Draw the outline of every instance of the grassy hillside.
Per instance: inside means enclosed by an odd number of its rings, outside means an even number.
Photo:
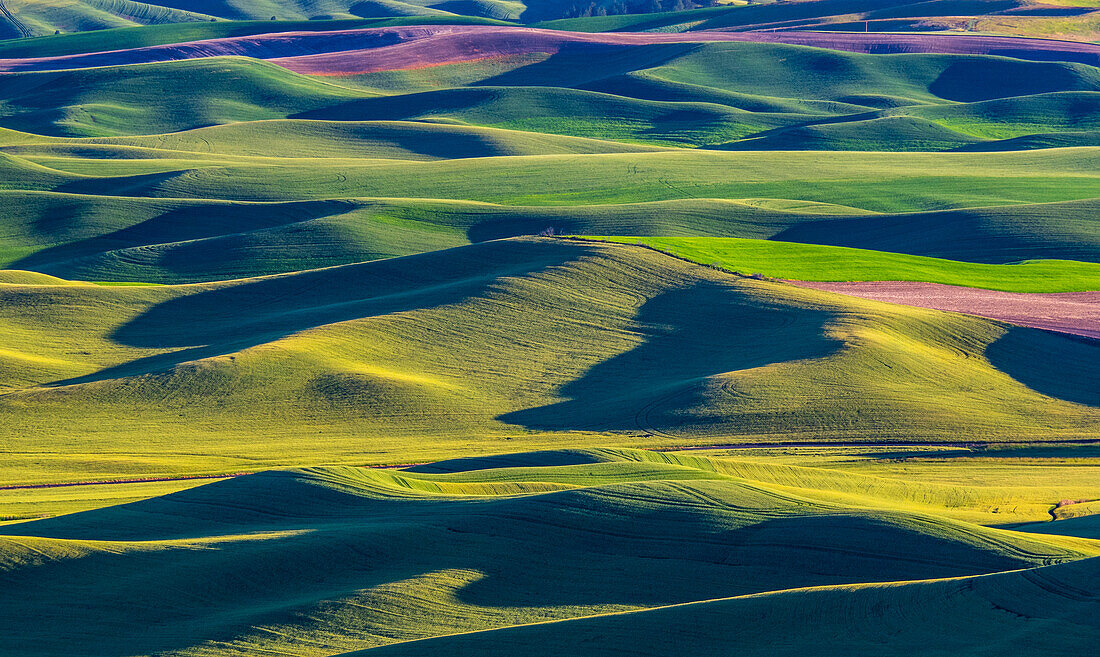
[[[746,149],[791,149],[804,150],[827,149],[879,150],[1018,150],[1044,146],[1044,139],[1050,140],[1049,146],[1093,145],[1100,141],[1096,110],[1100,95],[1094,92],[1057,92],[959,104],[911,107],[878,112],[843,122],[819,121],[767,133],[726,147]]]
[[[775,278],[814,281],[920,281],[1016,292],[1066,292],[1100,290],[1100,264],[1061,260],[1034,260],[1008,265],[990,265],[831,246],[809,245],[748,239],[712,237],[603,237],[598,239],[623,243],[640,244],[692,261],[746,274],[756,273]]]
[[[17,191],[0,193],[7,215],[0,237],[0,268],[28,269],[77,280],[179,283],[244,277],[365,261],[550,230],[560,234],[739,237],[849,246],[974,262],[1003,263],[1032,259],[1100,261],[1100,231],[1096,231],[1096,205],[1094,201],[978,208],[924,213],[851,215],[852,209],[813,203],[692,199],[608,205],[552,206],[506,206],[476,202],[402,199],[352,199],[269,203],[140,198]]]
[[[284,120],[255,120],[158,135],[73,140],[37,139],[29,135],[11,136],[7,152],[22,154],[38,153],[109,158],[136,158],[183,157],[195,153],[210,153],[237,156],[272,157],[274,144],[279,156],[290,158],[398,159],[425,160],[527,155],[654,152],[661,148],[606,141],[520,131],[412,121],[327,121],[288,119]],[[26,146],[16,143],[25,140]]]
[[[155,159],[94,159],[65,156],[0,156],[0,167],[19,174],[0,181],[2,188],[118,196],[273,201],[356,197],[423,198],[483,201],[514,205],[580,205],[644,202],[687,198],[762,199],[766,201],[824,203],[877,212],[899,212],[1089,199],[1100,196],[1100,177],[1096,172],[1097,149],[1060,149],[1002,154],[957,154],[837,153],[824,160],[814,153],[726,153],[698,150],[627,154],[525,156],[430,162],[270,158],[236,158],[191,154]]]
[[[346,467],[275,471],[218,482],[127,505],[4,527],[0,539],[0,575],[19,602],[3,603],[3,629],[30,628],[13,634],[12,646],[27,655],[50,654],[78,639],[103,654],[163,652],[212,655],[277,651],[287,654],[336,653],[428,637],[614,612],[667,613],[653,607],[772,591],[796,599],[793,609],[804,608],[804,592],[785,590],[809,586],[837,587],[833,595],[944,586],[938,581],[878,587],[855,584],[977,575],[1024,568],[1023,582],[1040,581],[1055,598],[1065,585],[1056,575],[1067,570],[1086,591],[1092,560],[1036,569],[1045,564],[1077,561],[1100,551],[1093,541],[993,529],[924,512],[903,503],[873,507],[835,500],[819,487],[830,471],[804,468],[802,486],[769,483],[744,475],[768,476],[768,468],[749,462],[687,458],[675,461],[661,455],[627,450],[577,450],[515,455],[506,462],[467,460],[402,471],[375,471]],[[860,479],[833,476],[835,487],[860,489]],[[940,613],[933,596],[910,611]],[[1042,604],[1045,613],[1058,616],[1064,607]],[[84,592],[79,601],[70,596],[74,587]]]
[[[435,121],[600,139],[678,146],[763,150],[997,150],[1097,144],[1098,127],[1091,120],[1100,84],[1098,69],[1082,64],[1026,61],[973,55],[868,55],[777,44],[731,43],[685,43],[596,50],[568,49],[552,56],[532,54],[431,67],[418,72],[391,71],[341,78],[302,76],[262,61],[225,57],[65,71],[1,74],[0,126],[25,132],[67,137],[154,134],[260,119],[305,118],[338,121]],[[169,93],[184,90],[190,99],[185,109],[172,105]],[[296,127],[287,125],[287,155],[295,155]]]
[[[362,95],[347,89],[297,75],[271,64],[234,57],[154,64],[33,74],[6,74],[0,114],[7,115],[4,126],[18,130],[65,136],[101,136],[105,135],[166,132],[220,123],[280,117]],[[176,100],[179,93],[187,93],[189,101],[181,106]]]
[[[555,0],[497,1],[459,3],[430,0],[352,2],[348,0],[248,0],[163,0],[102,2],[97,0],[50,0],[46,1],[6,0],[13,15],[1,24],[12,37],[47,34],[57,29],[64,31],[97,30],[135,24],[144,25],[217,19],[266,21],[273,16],[283,22],[311,20],[352,19],[377,16],[458,17],[471,16],[522,20],[553,28],[584,31],[647,30],[679,31],[705,29],[820,29],[862,31],[922,31],[965,30],[987,33],[1093,40],[1100,34],[1095,2],[1060,2],[1057,7],[1031,0],[1005,0],[966,2],[930,2],[918,0],[811,0],[796,2],[733,2],[707,8],[708,3],[627,3],[599,0],[583,6]],[[694,6],[705,8],[683,11],[670,11]]]
[[[1004,263],[1037,258],[1096,262],[1095,203],[1087,199],[1100,194],[1094,149],[1075,149],[1003,154],[836,154],[825,161],[813,153],[731,153],[684,151],[531,156],[526,153],[632,150],[633,146],[514,132],[398,123],[345,124],[298,121],[245,123],[165,136],[69,141],[6,133],[8,155],[0,153],[8,212],[0,237],[0,267],[35,271],[72,279],[177,283],[241,277],[352,263],[543,231],[578,234],[739,237],[837,245],[989,263]],[[286,150],[315,156],[293,159],[239,154],[261,149],[279,134]],[[411,159],[524,153],[524,155],[417,162]]]
[[[120,28],[0,41],[0,59],[121,50],[95,59],[1,63],[0,94],[0,591],[0,655],[175,656],[432,654],[1085,655],[1099,641],[1100,353],[1087,300],[970,291],[1014,300],[1009,310],[949,313],[846,296],[771,280],[905,280],[1031,292],[1100,290],[1100,68],[1057,59],[1092,57],[1084,44],[1003,56],[853,53],[768,43],[671,42],[530,30],[450,27],[266,38],[274,32],[515,20],[583,30],[920,30],[1003,24],[1083,35],[1097,3],[1052,8],[1025,1],[822,0],[742,4],[649,14],[691,3],[385,0],[0,0],[0,34]],[[131,53],[125,49],[215,37],[244,37],[234,46],[191,45]],[[1009,52],[1019,41],[966,40],[978,52]],[[891,36],[897,49],[925,47]]]
[[[0,38],[48,35],[57,30],[64,32],[79,32],[137,25],[158,26],[164,24],[203,21],[275,21],[285,24],[310,21],[328,22],[397,17],[411,17],[417,20],[443,18],[460,21],[471,18],[535,21],[578,14],[577,6],[559,0],[479,0],[475,2],[453,2],[445,0],[81,0],[4,0],[11,15],[0,16]],[[617,13],[670,9],[686,5],[662,0],[650,5],[632,3],[628,6],[604,2],[605,8]]]
[[[91,32],[78,32],[0,41],[0,58],[47,57],[145,47],[200,40],[246,36],[291,31],[322,31],[394,26],[414,24],[505,24],[491,19],[452,15],[350,19],[341,20],[271,21],[212,21],[168,23],[142,26],[98,29]]]
[[[975,440],[1087,438],[1097,435],[1095,344],[974,319],[893,306],[743,279],[631,246],[532,239],[493,242],[428,254],[262,279],[181,287],[7,286],[0,290],[5,345],[0,412],[14,430],[2,436],[8,482],[63,481],[124,477],[136,473],[201,473],[251,470],[269,463],[360,462],[364,459],[410,462],[475,449],[482,452],[566,444],[674,444],[747,440]],[[61,421],[72,430],[60,436],[54,429]]]
[[[743,655],[803,655],[808,649],[819,655],[847,655],[872,652],[879,655],[910,655],[917,644],[930,653],[1010,655],[1021,649],[1043,653],[1086,654],[1100,635],[1100,626],[1082,612],[1100,607],[1093,590],[1098,580],[1097,559],[1077,563],[987,576],[885,585],[829,587],[710,601],[643,611],[601,615],[560,622],[550,622],[412,641],[347,655],[415,655],[435,653],[462,655],[554,655],[576,651],[595,656],[621,654],[622,646],[646,637],[646,655],[678,655],[686,643],[702,650],[727,650],[734,646]],[[789,625],[780,642],[774,634],[760,631],[760,620],[779,616]]]
[[[803,222],[771,237],[784,241],[830,244],[986,263],[1003,263],[1040,258],[1064,259],[1091,262],[1099,261],[1095,201],[980,208],[890,216],[877,215]]]
[[[682,11],[570,18],[545,21],[538,25],[558,29],[598,32],[609,31],[683,31],[717,29],[749,30],[800,29],[863,32],[952,32],[1025,36],[1094,42],[1100,39],[1100,5],[1092,0],[1061,0],[1057,2],[1041,2],[1029,0],[928,1],[924,0],[806,0],[798,2],[754,2],[748,7],[735,2],[728,6]]]
[[[47,35],[59,31],[79,31],[163,23],[178,23],[198,21],[208,21],[212,18],[199,12],[173,7],[168,4],[157,5],[127,0],[104,2],[93,0],[4,0],[5,11],[0,13],[0,39],[11,39]]]
[[[505,468],[509,471],[492,475],[497,483],[530,480],[531,467],[625,458],[629,460],[694,468],[790,489],[820,499],[875,508],[902,508],[990,526],[1010,527],[1017,531],[1097,538],[1089,514],[1096,502],[1086,502],[1099,485],[1095,462],[1100,453],[1095,444],[1021,445],[922,445],[851,446],[821,445],[797,447],[789,445],[774,447],[747,447],[657,453],[598,450],[506,454],[488,457],[469,457],[406,468],[419,473],[436,474]],[[134,501],[210,483],[211,479],[182,479],[156,481],[120,479],[112,483],[83,483],[78,486],[0,489],[0,518],[33,518],[77,512]],[[563,482],[542,472],[539,479]]]
[[[145,2],[137,0],[4,0],[10,15],[0,16],[0,39],[24,38],[25,43],[2,44],[20,53],[24,47],[105,50],[167,42],[276,31],[334,29],[406,22],[427,23],[443,20],[449,23],[486,22],[515,16],[518,3],[491,0],[478,5],[472,3],[457,13],[431,7],[433,2],[390,0],[359,2],[348,0],[252,0],[244,1],[172,0]],[[103,46],[92,46],[89,31],[103,33]],[[54,32],[75,33],[54,37]],[[133,26],[142,26],[140,37]]]

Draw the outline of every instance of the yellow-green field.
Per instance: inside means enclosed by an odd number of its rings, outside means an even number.
[[[859,1],[611,3],[298,0],[0,1],[0,657],[490,656],[1091,657],[1100,641],[1100,347],[1090,311],[1050,318],[1040,300],[1072,298],[1075,310],[1100,293],[1100,70],[1090,45],[1097,3]],[[944,283],[1036,303],[1010,323],[809,289],[778,280]],[[863,33],[878,45],[860,53],[777,43],[713,42],[712,28],[766,36],[810,30]],[[912,32],[961,32],[974,50],[913,52]],[[981,32],[1078,39],[1067,46],[1026,39],[989,47]],[[1021,327],[1066,319],[1080,335]],[[669,31],[698,33],[675,43],[653,38]]]

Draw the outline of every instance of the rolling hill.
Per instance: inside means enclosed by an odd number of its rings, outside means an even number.
[[[743,273],[755,273],[774,278],[814,281],[920,281],[1012,292],[1074,292],[1100,290],[1100,264],[1061,260],[1033,260],[1004,265],[990,265],[838,247],[736,238],[710,237],[604,237],[595,239],[644,245],[685,259]]]
[[[178,657],[430,655],[875,655],[1088,657],[1100,637],[1100,105],[1100,4],[1094,0],[695,0],[0,0],[0,657]]]
[[[199,474],[250,470],[259,464],[358,461],[366,451],[379,460],[424,460],[475,448],[484,452],[568,444],[671,445],[760,440],[891,440],[974,441],[1087,439],[1098,431],[1094,343],[970,318],[857,300],[770,282],[746,280],[633,246],[529,238],[497,241],[420,255],[256,279],[183,286],[3,286],[0,324],[10,341],[5,346],[0,413],[4,418],[5,478],[12,481],[110,479],[153,468],[162,473]]]
[[[1041,654],[1087,654],[1100,633],[1092,615],[1079,612],[1096,609],[1097,559],[1077,563],[975,577],[882,585],[823,587],[670,606],[662,608],[463,633],[352,652],[345,655],[415,655],[444,653],[458,655],[553,655],[577,651],[594,656],[621,654],[622,647],[645,637],[645,655],[677,655],[685,644],[704,650],[736,649],[740,655],[803,655],[809,650],[818,655],[910,655],[916,644],[925,653],[1011,655],[1022,649]],[[776,616],[783,619],[785,630],[761,631],[761,626]]]
[[[763,201],[687,199],[630,204],[563,206],[511,206],[463,201],[380,199],[351,199],[263,203],[192,199],[153,199],[59,193],[0,191],[8,216],[0,241],[0,268],[33,270],[77,280],[185,283],[291,272],[318,266],[340,265],[552,230],[560,234],[739,237],[828,244],[983,263],[1004,263],[1041,259],[1100,262],[1095,224],[1096,205],[1093,201],[1015,205],[919,213],[851,215],[851,208],[790,202],[787,208]]]
[[[599,651],[591,632],[608,636],[683,622],[663,617],[717,619],[691,625],[693,646],[731,638],[729,616],[748,622],[757,614],[792,616],[829,607],[838,637],[867,614],[895,623],[894,614],[909,614],[907,644],[931,632],[931,619],[977,613],[990,632],[1019,629],[1022,615],[1048,619],[1023,626],[1027,641],[1053,621],[1073,628],[1051,641],[1068,649],[1093,637],[1088,613],[1096,597],[1090,586],[1098,543],[1084,539],[998,530],[925,512],[911,502],[871,506],[832,499],[837,491],[863,488],[860,476],[831,476],[829,469],[786,469],[786,485],[766,482],[785,471],[750,462],[660,455],[630,450],[577,450],[521,454],[502,459],[467,459],[395,472],[336,467],[272,471],[227,480],[131,504],[8,526],[0,530],[0,573],[7,591],[0,622],[12,637],[7,646],[27,655],[52,654],[77,640],[101,655],[163,652],[215,655],[279,651],[285,654],[333,654],[388,645],[401,654],[436,653],[434,645],[405,642],[438,635],[445,651],[514,650],[533,641],[552,654],[582,641]],[[897,483],[896,492],[919,492],[933,504],[957,503],[955,490]],[[939,641],[972,646],[973,634],[939,626]],[[504,636],[465,633],[492,629]]]
[[[705,42],[740,36],[728,33],[653,35],[592,35],[482,26],[417,26],[237,37],[57,58],[5,60],[4,88],[0,96],[0,126],[19,131],[65,137],[148,135],[237,122],[293,118],[345,121],[430,121],[662,145],[751,150],[999,150],[1096,145],[1099,128],[1092,122],[1100,80],[1095,67],[1073,62],[1028,61],[983,55],[857,54],[771,43]],[[168,103],[169,89],[183,89],[192,100],[184,112]],[[293,144],[295,126],[287,126],[287,140]]]
[[[1098,37],[1097,5],[1089,0],[1069,0],[1057,3],[1022,0],[929,1],[925,0],[804,0],[792,2],[713,3],[707,2],[618,2],[599,0],[585,5],[554,0],[505,1],[495,0],[462,3],[427,0],[320,0],[152,0],[148,1],[56,0],[41,1],[5,0],[6,13],[0,18],[1,36],[15,37],[136,25],[158,25],[198,21],[240,21],[255,20],[288,22],[399,16],[422,18],[490,17],[592,32],[620,30],[658,30],[671,31],[723,29],[743,31],[808,29],[865,32],[965,31],[1016,35],[1053,37],[1090,41]]]

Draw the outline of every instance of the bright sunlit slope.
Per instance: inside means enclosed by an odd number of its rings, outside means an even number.
[[[466,450],[501,451],[551,444],[670,444],[748,440],[1041,440],[1096,437],[1100,429],[1095,344],[977,319],[847,298],[734,276],[631,245],[569,243],[550,239],[512,239],[401,258],[265,278],[186,286],[0,286],[0,326],[7,338],[0,362],[5,480],[87,480],[139,472],[228,472],[268,463],[380,460],[410,462]]]

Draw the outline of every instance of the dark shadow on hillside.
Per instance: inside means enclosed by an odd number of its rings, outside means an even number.
[[[129,196],[144,197],[164,183],[186,174],[189,170],[176,170],[172,171],[125,176],[84,178],[70,181],[54,187],[51,191],[64,193],[115,196]]]
[[[1028,135],[988,142],[981,142],[953,149],[959,152],[1001,152],[1058,148],[1100,146],[1100,131],[1066,131],[1061,133]]]
[[[986,348],[985,355],[992,365],[1033,390],[1048,396],[1071,402],[1100,408],[1100,340],[1024,328],[1010,328],[1007,333]]]
[[[1008,59],[974,58],[955,61],[942,71],[935,81],[929,85],[929,90],[938,97],[953,101],[974,102],[1060,91],[1086,90],[1091,91],[1100,90],[1100,76],[1084,74],[1083,70],[1059,63],[1029,62]]]
[[[860,457],[873,460],[934,460],[999,459],[1047,459],[1052,461],[1070,459],[1100,459],[1100,439],[1055,440],[1048,444],[1041,443],[1022,445],[985,444],[971,445],[961,448],[940,450],[922,449],[891,451],[872,451],[857,453]]]
[[[704,25],[710,28],[722,26],[757,26],[777,24],[855,13],[876,12],[890,7],[911,5],[915,0],[819,0],[815,2],[785,2],[743,6],[708,22]]]
[[[452,459],[404,468],[403,471],[421,473],[441,474],[445,473],[468,472],[491,469],[523,467],[549,467],[591,464],[601,462],[601,458],[593,452],[563,449],[488,456],[471,457]]]
[[[303,622],[318,605],[332,605],[370,587],[402,582],[400,591],[418,594],[408,579],[449,570],[482,573],[455,593],[461,601],[486,608],[602,604],[651,606],[807,586],[959,576],[1019,568],[1031,563],[955,537],[916,530],[856,513],[827,513],[738,483],[655,481],[531,496],[457,499],[431,495],[407,497],[398,486],[346,493],[295,472],[270,472],[216,483],[154,499],[2,528],[0,534],[153,541],[169,536],[240,535],[291,529],[284,535],[222,542],[212,548],[93,551],[78,558],[50,560],[5,572],[5,597],[0,600],[0,626],[21,641],[11,624],[15,618],[34,619],[37,628],[62,641],[95,641],[98,655],[116,657],[180,649],[199,641],[226,640],[257,627]]]
[[[702,47],[700,43],[671,43],[628,46],[588,44],[566,44],[557,52],[545,60],[502,73],[478,82],[475,86],[533,86],[574,88],[600,80],[666,64],[678,58],[685,56]]]
[[[1086,515],[1068,518],[1062,518],[1056,521],[1046,521],[1031,523],[1021,523],[999,526],[998,528],[1024,532],[1053,535],[1072,536],[1100,541],[1100,515]]]
[[[413,120],[425,114],[443,114],[449,111],[460,111],[480,103],[491,101],[494,96],[493,90],[481,89],[458,88],[443,90],[356,99],[330,106],[303,112],[290,116],[290,119],[313,120],[349,121]],[[449,152],[454,148],[446,144],[437,144],[438,152]]]
[[[771,239],[779,241],[842,246],[992,264],[1010,263],[1030,259],[1052,258],[1095,262],[1100,259],[1100,238],[1089,243],[1082,240],[1083,226],[1095,221],[1100,204],[1093,200],[978,208],[885,215],[809,219],[778,232]]]
[[[587,254],[592,247],[547,241],[496,242],[374,262],[311,271],[233,284],[163,302],[116,330],[110,338],[128,346],[164,349],[181,349],[175,353],[139,359],[86,376],[57,382],[53,385],[73,384],[164,370],[196,358],[232,352],[272,341],[306,329],[338,322],[454,303],[481,293],[498,278],[562,264]]]
[[[735,288],[711,282],[700,282],[690,287],[672,290],[650,299],[642,305],[632,327],[644,340],[631,350],[595,365],[580,378],[556,391],[565,401],[497,416],[502,421],[538,430],[660,430],[693,425],[711,425],[729,422],[728,416],[706,400],[705,377],[793,360],[825,357],[840,347],[842,343],[824,336],[824,325],[833,317],[829,313],[758,301]]]
[[[279,204],[209,204],[196,201],[194,204],[172,208],[153,218],[109,233],[44,249],[13,263],[10,267],[46,273],[70,279],[72,272],[79,272],[82,264],[79,260],[103,255],[111,251],[246,233],[334,215],[355,209],[355,205],[346,201],[313,201]],[[126,208],[120,207],[118,212],[124,212]]]

